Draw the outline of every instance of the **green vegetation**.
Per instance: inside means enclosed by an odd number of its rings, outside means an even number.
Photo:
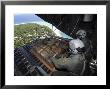
[[[17,47],[19,47],[31,42],[32,41],[38,38],[43,37],[55,36],[55,33],[48,27],[43,25],[39,25],[34,23],[29,23],[27,24],[15,25],[14,28],[14,45],[15,49]]]

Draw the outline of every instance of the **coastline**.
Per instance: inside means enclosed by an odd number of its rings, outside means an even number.
[[[25,22],[17,24],[14,24],[14,26],[18,25],[29,24],[30,23],[31,24],[35,24],[44,25],[48,27],[53,30],[56,34],[57,36],[65,38],[73,39],[73,38],[67,35],[59,30],[54,26],[51,26],[53,25],[47,22],[46,22],[38,21],[40,22],[34,21],[31,22]]]

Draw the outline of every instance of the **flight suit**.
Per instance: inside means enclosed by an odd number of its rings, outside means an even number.
[[[52,58],[52,61],[56,68],[61,70],[62,68],[62,70],[65,69],[68,71],[73,73],[77,75],[81,75],[83,70],[84,70],[85,56],[81,54],[77,54],[75,55],[70,55],[70,57],[66,58],[61,58],[57,59],[55,58],[56,57]]]

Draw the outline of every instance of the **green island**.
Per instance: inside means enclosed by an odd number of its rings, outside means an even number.
[[[14,25],[14,48],[16,48],[24,45],[33,41],[34,40],[38,39],[36,38],[41,38],[45,37],[54,36],[56,35],[53,30],[46,26],[37,24],[35,23],[28,23],[26,24]]]

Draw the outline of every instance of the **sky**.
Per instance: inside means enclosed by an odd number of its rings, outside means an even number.
[[[49,23],[45,21],[36,15],[34,14],[15,14],[14,17],[14,25],[24,24],[29,23],[37,23],[38,24],[47,26],[55,32],[57,35],[58,36],[66,38],[72,39],[72,38],[59,30],[54,26],[53,25],[53,30],[52,28],[52,24]]]
[[[31,22],[36,22],[34,21],[41,22],[45,20],[43,20],[34,14],[15,14],[14,19],[14,24],[17,24]]]

